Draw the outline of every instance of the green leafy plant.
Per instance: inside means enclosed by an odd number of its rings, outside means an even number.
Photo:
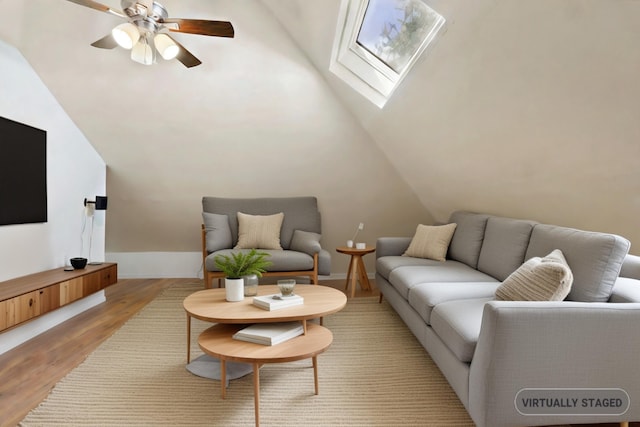
[[[273,263],[265,259],[271,255],[265,252],[259,252],[255,249],[252,249],[248,252],[232,252],[231,256],[227,255],[218,255],[214,258],[215,264],[225,275],[229,279],[237,279],[247,275],[255,274],[260,278],[265,271],[267,267]]]

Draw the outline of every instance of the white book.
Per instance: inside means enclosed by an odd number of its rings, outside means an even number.
[[[259,296],[253,298],[253,303],[254,305],[263,309],[272,311],[273,310],[300,305],[304,304],[304,298],[299,295],[293,295],[286,297],[281,297],[280,294],[273,294],[269,295]]]
[[[302,323],[297,320],[292,322],[268,323],[255,324],[242,329],[233,335],[234,339],[266,345],[275,345],[291,339],[304,333],[304,329]]]

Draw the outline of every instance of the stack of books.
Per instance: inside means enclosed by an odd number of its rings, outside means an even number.
[[[303,334],[304,331],[302,323],[297,320],[292,322],[270,323],[255,324],[247,327],[237,332],[233,336],[234,339],[265,345],[275,345],[291,339]]]
[[[279,294],[274,294],[270,295],[258,296],[253,298],[253,304],[258,307],[270,311],[293,306],[302,305],[304,302],[304,298],[299,295],[294,295],[283,297]]]

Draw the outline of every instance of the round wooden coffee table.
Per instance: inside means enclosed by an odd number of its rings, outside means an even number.
[[[347,302],[346,295],[342,292],[330,287],[319,285],[299,285],[295,286],[295,293],[304,297],[304,304],[270,311],[259,308],[252,304],[253,297],[246,297],[240,302],[229,302],[225,300],[225,288],[208,289],[196,292],[185,298],[183,305],[187,315],[187,363],[190,363],[191,327],[191,317],[204,321],[227,324],[244,324],[273,322],[302,321],[305,331],[307,330],[307,320],[318,318],[335,313],[344,308]],[[266,295],[279,293],[277,285],[261,285],[258,289],[258,295]]]
[[[199,346],[205,353],[220,360],[221,374],[221,395],[224,400],[226,396],[226,361],[249,363],[253,365],[253,370],[255,424],[259,427],[259,409],[260,391],[259,368],[266,363],[283,363],[312,358],[314,377],[315,395],[319,393],[318,384],[317,355],[324,352],[331,345],[333,338],[332,332],[322,326],[310,323],[305,334],[273,346],[261,345],[238,340],[232,338],[233,334],[244,327],[244,325],[232,324],[217,324],[202,332],[198,339]]]

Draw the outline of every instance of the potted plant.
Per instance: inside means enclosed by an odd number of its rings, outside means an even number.
[[[244,251],[232,252],[231,255],[217,255],[214,259],[216,267],[222,271],[225,275],[226,300],[231,301],[239,301],[243,299],[244,295],[244,276],[255,275],[260,277],[272,263],[266,259],[270,255],[265,252],[259,252],[255,249],[252,249],[248,252]]]

